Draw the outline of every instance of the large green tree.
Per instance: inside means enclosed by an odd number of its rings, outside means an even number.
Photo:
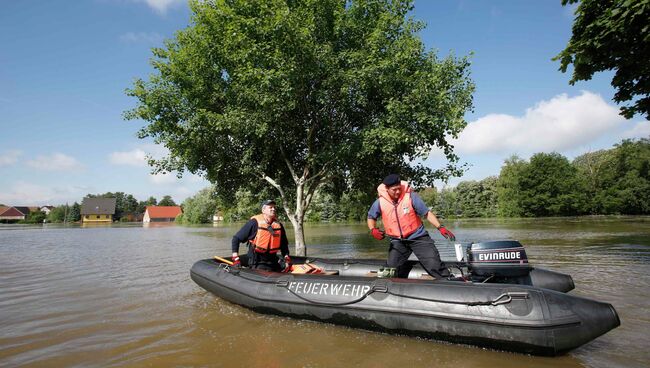
[[[212,218],[216,211],[217,207],[217,203],[214,191],[214,188],[208,187],[210,188],[204,188],[195,195],[186,199],[182,204],[183,212],[179,219],[179,222],[191,224],[208,223],[212,222]]]
[[[73,205],[72,205],[67,213],[67,218],[64,220],[67,222],[79,222],[81,219],[81,205],[75,201]]]
[[[497,177],[491,176],[479,181],[464,181],[459,183],[455,189],[456,197],[462,216],[467,217],[493,217],[497,215]]]
[[[136,208],[136,213],[140,214],[145,212],[147,206],[153,206],[157,205],[157,200],[155,197],[151,196],[145,201],[139,201],[138,204]]]
[[[59,223],[64,221],[65,217],[66,214],[68,210],[67,205],[59,205],[50,210],[49,214],[47,216],[47,221],[53,223]]]
[[[537,153],[531,157],[529,164],[525,166],[521,172],[519,181],[520,189],[519,201],[523,215],[531,217],[573,215],[580,214],[580,209],[585,207],[586,196],[580,185],[576,172],[566,157],[554,152],[555,153]]]
[[[602,189],[609,185],[604,182],[611,177],[611,172],[614,165],[614,157],[613,150],[600,150],[593,152],[588,152],[575,158],[571,165],[576,169],[580,187],[584,189],[587,199],[584,207],[581,212],[589,214],[605,214],[603,202],[598,199],[602,199]]]
[[[602,182],[600,190],[595,199],[605,213],[612,214],[626,214],[637,215],[650,213],[650,139],[640,139],[638,140],[624,140],[610,152],[608,160],[611,164],[601,177]]]
[[[515,154],[504,161],[504,164],[501,168],[496,190],[498,206],[497,214],[502,217],[517,217],[522,216],[522,211],[520,203],[522,190],[521,181],[522,172],[527,169],[528,163]]]
[[[176,204],[170,195],[165,195],[160,201],[158,204],[160,206],[176,206]]]
[[[630,105],[621,107],[621,114],[629,119],[638,113],[645,115],[646,119],[650,119],[650,0],[562,0],[563,5],[579,3],[575,13],[576,17],[573,25],[572,36],[567,46],[555,59],[561,62],[560,70],[565,73],[569,65],[573,65],[573,73],[570,84],[583,80],[590,80],[594,73],[613,69],[615,73],[611,85],[617,89],[613,99],[619,103],[633,101]]]
[[[407,17],[413,6],[409,0],[215,0],[190,2],[192,24],[154,51],[153,67],[157,70],[147,81],[137,80],[127,93],[137,98],[140,104],[124,115],[128,119],[143,119],[148,123],[139,133],[140,138],[151,138],[169,149],[169,157],[151,161],[156,172],[185,171],[202,174],[214,184],[219,195],[233,197],[237,190],[245,187],[258,194],[264,184],[274,188],[294,229],[297,255],[306,255],[302,222],[316,191],[327,182],[337,195],[353,189],[370,193],[385,174],[395,172],[419,185],[432,184],[435,179],[458,173],[457,158],[447,138],[457,136],[466,124],[463,116],[471,108],[474,85],[469,77],[469,59],[450,56],[440,59],[434,51],[427,51],[418,35],[424,25]],[[431,169],[420,164],[434,146],[442,147],[450,163],[445,168]]]

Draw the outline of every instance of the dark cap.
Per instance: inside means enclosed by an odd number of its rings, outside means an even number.
[[[385,185],[388,187],[394,186],[395,185],[400,184],[400,179],[399,175],[395,174],[390,174],[384,178],[383,183]]]
[[[268,199],[269,200],[265,200],[261,203],[261,207],[267,206],[270,205],[274,205],[275,207],[276,203],[274,200]]]

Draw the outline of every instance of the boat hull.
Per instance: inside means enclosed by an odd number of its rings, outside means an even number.
[[[201,260],[191,268],[191,278],[201,287],[226,300],[249,308],[257,312],[325,322],[383,332],[403,334],[537,355],[558,355],[588,342],[621,324],[612,305],[549,290],[522,285],[481,284],[447,281],[404,279],[386,279],[358,276],[324,275],[297,275],[229,267],[212,260]]]

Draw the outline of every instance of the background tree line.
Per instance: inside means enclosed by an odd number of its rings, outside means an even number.
[[[425,202],[437,213],[446,217],[529,217],[595,215],[650,215],[650,139],[635,140],[624,140],[612,148],[583,154],[571,161],[559,153],[536,153],[528,160],[513,156],[505,160],[499,175],[489,177],[479,181],[462,181],[456,187],[439,190],[431,187],[419,188],[419,193]],[[186,221],[191,223],[211,221],[211,215],[218,211],[227,222],[245,220],[259,212],[260,200],[273,197],[268,193],[253,195],[250,191],[238,190],[232,202],[220,202],[213,188],[208,188],[183,203]],[[307,222],[363,221],[376,193],[363,193],[359,191],[350,191],[340,196],[334,195],[325,190],[317,192],[307,215]]]
[[[448,217],[530,217],[596,215],[644,215],[650,213],[650,140],[646,138],[637,140],[624,140],[612,148],[583,154],[570,161],[559,153],[536,153],[528,161],[513,155],[505,160],[498,177],[489,177],[479,181],[463,181],[454,188],[444,189],[440,192],[432,191],[437,197],[431,196],[426,203],[430,204],[436,212]]]
[[[642,215],[650,213],[650,140],[645,138],[637,140],[624,140],[612,148],[583,154],[570,161],[559,153],[536,153],[528,160],[513,156],[505,160],[498,177],[489,177],[480,181],[467,181],[459,183],[457,187],[439,192],[440,198],[432,202],[434,210],[446,216],[479,217],[529,217],[595,215]]]

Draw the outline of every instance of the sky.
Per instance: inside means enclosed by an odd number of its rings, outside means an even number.
[[[153,70],[150,65],[151,50],[190,24],[190,13],[185,0],[23,0],[0,2],[0,205],[55,205],[82,201],[84,195],[118,191],[133,194],[138,200],[169,195],[178,203],[210,184],[202,178],[186,174],[180,180],[174,174],[152,175],[144,156],[163,157],[167,150],[150,140],[137,139],[136,133],[146,122],[124,120],[123,112],[136,106],[136,100],[124,94],[136,78],[148,79]],[[471,76],[475,83],[474,110],[466,115],[467,127],[453,143],[462,162],[469,166],[465,175],[436,185],[454,185],[463,180],[479,180],[499,173],[503,160],[515,153],[525,159],[538,152],[558,152],[571,159],[583,153],[611,147],[625,138],[649,137],[650,122],[640,117],[625,121],[618,113],[618,107],[612,100],[611,73],[598,73],[592,80],[569,85],[570,74],[558,72],[559,62],[550,60],[564,48],[570,37],[574,7],[562,7],[559,1],[416,0],[412,16],[428,25],[420,34],[428,50],[437,50],[439,57],[471,55]],[[442,154],[435,149],[425,163],[435,169],[445,165]]]

